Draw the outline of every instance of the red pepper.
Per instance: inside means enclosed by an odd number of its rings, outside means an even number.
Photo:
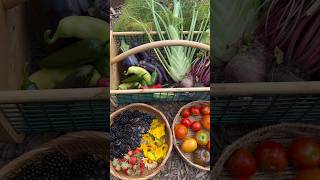
[[[149,86],[142,86],[141,89],[156,89],[163,88],[161,84],[155,84],[157,85]]]

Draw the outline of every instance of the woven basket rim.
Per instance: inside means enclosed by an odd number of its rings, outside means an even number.
[[[189,160],[180,149],[177,145],[177,140],[174,134],[174,128],[178,118],[179,118],[182,111],[184,109],[191,106],[202,104],[210,104],[210,102],[208,101],[194,101],[189,103],[188,103],[180,108],[175,117],[173,121],[171,129],[173,134],[173,137],[174,145],[179,154],[183,159],[185,161],[190,165],[196,168],[201,170],[210,171],[210,166],[208,167],[204,167],[197,164]]]
[[[162,161],[160,165],[154,170],[154,172],[144,177],[127,177],[120,174],[116,172],[112,166],[110,158],[110,174],[120,179],[127,180],[144,180],[149,179],[153,177],[160,172],[163,167],[164,167],[170,156],[172,151],[173,142],[172,137],[173,136],[171,131],[169,123],[165,115],[159,110],[147,104],[141,103],[134,103],[129,105],[128,105],[121,108],[114,112],[110,115],[110,126],[112,125],[114,117],[115,117],[119,114],[128,109],[133,108],[143,107],[155,112],[155,113],[160,115],[162,119],[163,121],[164,119],[166,126],[166,130],[170,133],[166,134],[168,135],[169,142],[168,147],[169,145],[168,151],[166,156]]]
[[[291,129],[311,129],[315,130],[320,131],[320,126],[318,125],[299,123],[279,123],[281,124],[272,125],[260,128],[249,133],[241,137],[225,148],[223,152],[220,156],[218,160],[215,164],[212,171],[211,176],[215,179],[219,179],[219,175],[224,171],[224,166],[227,161],[233,152],[238,149],[238,148],[247,146],[250,144],[254,143],[255,141],[259,141],[267,139],[272,136],[275,132],[284,131],[288,131]]]
[[[49,152],[53,150],[57,150],[57,146],[65,142],[70,142],[76,140],[85,140],[90,141],[90,139],[95,138],[108,140],[110,138],[109,137],[108,133],[104,132],[96,131],[80,131],[78,132],[74,132],[63,135],[52,140],[29,151],[24,153],[7,164],[3,167],[1,168],[0,173],[0,179],[7,179],[7,176],[12,173],[19,167],[23,166],[26,163],[24,162],[28,162],[32,159],[36,159],[40,154],[43,154]],[[106,153],[106,157],[107,159],[107,155]]]

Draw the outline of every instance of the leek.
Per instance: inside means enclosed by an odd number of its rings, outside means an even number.
[[[196,4],[193,6],[191,23],[188,34],[185,35],[182,33],[184,29],[183,6],[181,0],[173,0],[173,9],[169,9],[168,7],[164,7],[161,3],[159,3],[154,0],[146,0],[146,3],[151,10],[153,18],[154,25],[158,35],[159,40],[186,40],[199,42],[203,41],[208,42],[207,40],[209,32],[207,31],[209,24],[210,14],[208,8],[208,13],[206,18],[201,21],[199,29],[199,32],[196,36],[194,32],[197,22],[199,12]],[[176,82],[181,82],[187,76],[191,69],[192,65],[194,61],[195,54],[197,49],[189,47],[175,46],[170,47],[163,47],[163,49],[154,49],[156,55],[161,63],[172,79]],[[132,18],[141,25],[146,32],[148,36],[150,42],[155,41],[145,25],[137,19]],[[165,35],[161,33],[165,31]],[[161,11],[157,11],[158,8]]]

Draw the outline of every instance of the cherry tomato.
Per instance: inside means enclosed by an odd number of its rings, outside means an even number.
[[[175,127],[175,136],[179,139],[183,139],[187,136],[188,132],[188,129],[185,125],[181,124],[177,124]]]
[[[191,127],[191,129],[195,132],[202,130],[201,129],[201,123],[197,121],[193,121],[195,122],[192,122]]]
[[[273,140],[267,140],[258,145],[256,149],[256,159],[258,164],[260,168],[266,171],[270,171],[277,172],[284,171],[288,166],[288,160],[285,148],[279,143]]]
[[[182,118],[181,123],[182,124],[189,128],[191,126],[191,122],[189,118]]]
[[[312,168],[318,166],[320,163],[320,146],[314,139],[308,138],[297,138],[290,144],[289,149],[289,158],[295,167],[299,169]]]
[[[208,106],[203,106],[201,109],[201,114],[204,115],[210,115],[210,107]]]
[[[187,107],[186,109],[183,109],[181,113],[181,116],[184,118],[188,118],[190,115],[190,111]]]
[[[240,148],[233,153],[227,163],[227,165],[233,175],[237,177],[249,177],[255,174],[257,166],[256,161],[252,153],[249,151],[243,148]]]
[[[200,113],[200,109],[201,108],[197,107],[193,106],[195,107],[191,107],[190,111],[192,116],[198,116],[202,113]]]

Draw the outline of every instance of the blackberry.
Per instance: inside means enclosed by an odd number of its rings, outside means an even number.
[[[78,179],[82,177],[89,177],[93,175],[94,174],[95,166],[95,159],[93,155],[85,154],[80,154],[76,160],[72,161],[71,169],[72,167],[72,174],[74,178]]]
[[[49,180],[66,180],[70,179],[71,175],[71,170],[70,168],[71,162],[68,156],[65,155],[59,152],[50,152],[44,156],[42,160],[42,164],[44,169],[45,177]]]
[[[111,158],[122,158],[122,155],[127,153],[131,149],[136,149],[140,145],[142,134],[147,133],[150,128],[152,122],[154,118],[152,115],[142,112],[137,110],[131,111],[126,110],[119,115],[115,117],[114,122],[111,127],[111,141],[110,145],[111,151]]]
[[[18,171],[20,172],[10,179],[13,180],[26,180],[43,179],[44,177],[44,173],[40,166],[38,165],[33,164],[29,164],[29,165],[24,167],[20,170]]]

